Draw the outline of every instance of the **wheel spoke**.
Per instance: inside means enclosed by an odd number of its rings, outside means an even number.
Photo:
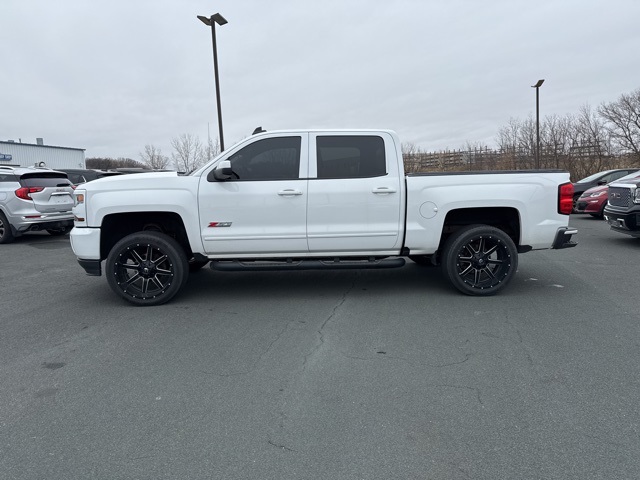
[[[166,254],[163,254],[157,259],[150,262],[155,266],[159,265],[160,264],[165,260],[168,258]]]
[[[474,286],[475,286],[479,285],[480,281],[481,274],[481,270],[477,269],[474,269]]]
[[[132,249],[131,251],[130,249],[131,256],[137,261],[138,265],[144,262],[144,259],[139,255],[137,251]]]
[[[136,264],[132,264],[124,263],[119,262],[118,265],[123,268],[125,269],[132,270],[137,270],[139,267],[140,266]]]
[[[158,289],[163,290],[165,287],[158,277],[158,275],[155,275],[154,277],[150,279],[158,288]]]
[[[489,248],[489,250],[483,252],[484,255],[490,255],[497,250],[497,249],[499,245],[497,244],[496,243],[493,247]]]
[[[481,270],[484,271],[486,275],[495,280],[497,279],[497,278],[491,270],[492,269],[486,268],[485,268]]]
[[[136,272],[136,274],[129,278],[125,283],[125,285],[130,285],[135,282],[138,278],[142,278],[139,273]]]
[[[459,273],[460,276],[464,276],[469,273],[469,272],[472,268],[472,266],[470,263],[463,271]]]

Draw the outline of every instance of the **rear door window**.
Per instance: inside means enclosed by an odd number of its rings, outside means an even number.
[[[377,177],[386,175],[386,164],[384,140],[377,136],[318,136],[316,140],[317,150],[317,178],[322,179],[357,178]]]

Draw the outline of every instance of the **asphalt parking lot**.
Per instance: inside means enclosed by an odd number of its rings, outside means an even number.
[[[220,273],[206,269],[191,276],[185,289],[169,304],[145,309],[128,305],[109,290],[105,278],[88,277],[76,263],[67,238],[34,234],[0,247],[0,477],[4,479],[632,479],[640,478],[640,301],[637,269],[640,241],[611,231],[603,221],[576,215],[570,223],[579,229],[578,248],[521,254],[518,274],[512,284],[497,297],[481,298],[462,296],[445,282],[438,270],[409,263],[401,269],[373,271]]]

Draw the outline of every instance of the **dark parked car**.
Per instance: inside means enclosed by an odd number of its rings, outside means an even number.
[[[103,177],[122,174],[122,172],[115,171],[111,170],[103,170],[81,169],[60,169],[59,171],[66,173],[70,181],[76,186],[83,183]]]
[[[575,206],[575,213],[587,213],[597,218],[603,218],[604,213],[604,209],[607,204],[608,194],[609,189],[608,185],[599,185],[586,190],[578,200]],[[638,171],[617,179],[616,183],[624,182],[630,180],[635,180],[640,178],[640,171]]]
[[[574,212],[576,212],[577,202],[581,195],[587,190],[593,187],[598,186],[605,185],[624,176],[638,171],[638,168],[628,168],[624,169],[615,169],[598,172],[573,183],[574,191]]]

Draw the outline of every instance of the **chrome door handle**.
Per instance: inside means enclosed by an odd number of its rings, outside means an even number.
[[[286,189],[278,191],[278,195],[283,196],[295,196],[302,195],[302,191],[297,190],[293,189]]]

